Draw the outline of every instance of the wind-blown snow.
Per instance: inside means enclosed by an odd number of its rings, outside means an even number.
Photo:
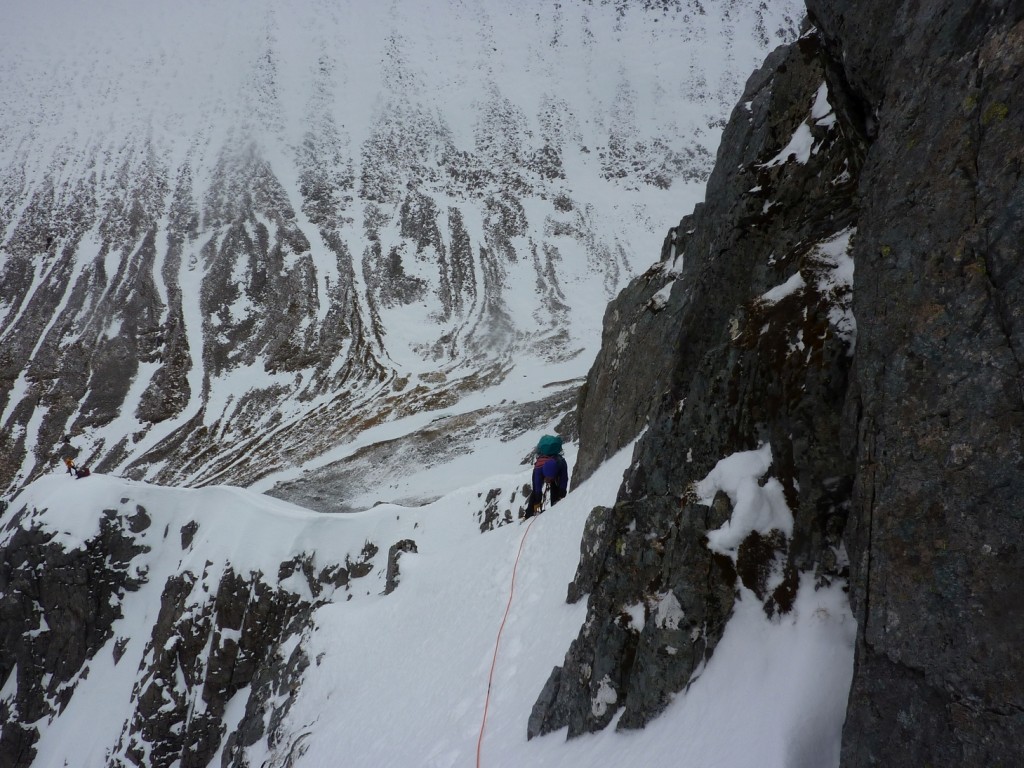
[[[793,516],[785,500],[782,485],[776,477],[763,480],[772,463],[771,446],[766,444],[756,450],[736,453],[720,460],[708,475],[696,484],[695,490],[702,504],[710,505],[718,491],[725,491],[733,506],[732,516],[722,527],[708,534],[708,546],[714,551],[735,557],[736,548],[752,532],[766,534],[773,530],[781,530],[787,537],[792,534]]]
[[[809,126],[805,123],[801,123],[794,132],[788,144],[773,158],[763,165],[766,167],[771,167],[784,164],[791,161],[801,164],[806,164],[810,158],[813,146],[813,137]]]
[[[784,283],[773,288],[761,295],[760,299],[765,302],[770,303],[776,303],[789,296],[794,294],[803,289],[806,284],[800,272],[797,272]]]
[[[811,119],[816,125],[827,128],[831,128],[838,122],[833,108],[828,99],[828,90],[827,83],[823,82],[816,94],[815,101],[812,107],[811,114]]]

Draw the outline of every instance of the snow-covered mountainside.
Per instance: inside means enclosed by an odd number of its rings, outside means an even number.
[[[318,52],[294,43],[310,5],[229,17],[227,4],[193,13],[258,33],[261,53],[229,77],[235,47],[150,9],[68,15],[30,52],[35,10],[18,8],[17,35],[0,136],[28,135],[3,189],[29,189],[32,150],[87,91],[133,115],[174,94],[148,79],[161,60],[208,74],[189,85],[203,109],[153,120],[152,146],[181,148],[174,182],[116,195],[117,147],[100,143],[82,176],[70,132],[47,177],[67,216],[45,215],[37,193],[6,195],[4,287],[13,286],[0,354],[32,362],[16,371],[0,437],[22,489],[0,511],[0,766],[466,766],[682,765],[777,768],[1016,766],[1024,736],[1019,578],[1024,569],[1024,413],[1020,349],[1024,349],[1024,148],[1024,4],[902,0],[808,0],[803,34],[768,54],[731,110],[703,199],[668,231],[658,263],[631,279],[604,311],[601,347],[567,415],[587,352],[585,312],[597,313],[616,270],[585,244],[619,254],[623,275],[646,225],[615,220],[642,199],[650,211],[688,186],[676,179],[666,191],[644,173],[672,96],[649,122],[641,99],[682,75],[664,23],[726,21],[716,45],[728,55],[741,27],[757,31],[756,9],[727,1],[716,14],[694,3],[553,4],[550,10],[490,8],[490,33],[457,38],[455,25],[398,4],[388,6],[380,90],[354,63],[378,39],[323,6],[315,30],[347,44],[324,68],[326,82],[409,96],[460,72],[449,102],[403,100],[381,124],[352,122],[337,105],[326,122],[353,143],[351,183],[343,151],[313,163],[286,103],[309,86],[291,65]],[[575,36],[591,67],[557,72],[574,124],[562,144],[536,142],[543,88],[525,87],[522,73],[548,60],[529,44]],[[535,519],[516,519],[531,470],[520,463],[541,430],[566,435],[575,484],[564,501]],[[131,54],[131,77],[65,69],[65,97],[22,116],[35,63],[61,60],[77,35],[93,46],[75,62]],[[492,81],[519,111],[436,134],[446,114],[483,114]],[[621,176],[604,163],[624,146],[604,128],[631,114],[640,144]],[[52,459],[57,448],[112,471],[74,480]],[[241,117],[171,141],[166,131],[221,109]],[[639,96],[628,111],[593,106],[625,79]],[[317,509],[363,508],[354,514],[326,515],[254,492],[267,489]],[[624,54],[610,79],[594,40]],[[190,56],[159,58],[178,28]],[[660,73],[654,90],[639,88],[644,57]],[[592,228],[583,240],[545,205]],[[33,232],[45,235],[42,261],[25,256]],[[147,81],[127,102],[117,82]],[[327,252],[339,269],[327,279],[318,261]],[[374,130],[401,124],[404,143]],[[518,19],[542,38],[505,30]],[[483,49],[475,71],[455,64]],[[163,31],[135,34],[142,17]],[[74,342],[83,327],[103,344]],[[173,415],[140,422],[159,405]],[[140,317],[163,331],[147,338]]]
[[[5,4],[0,25],[0,455],[0,487],[19,488],[70,455],[100,471],[162,483],[194,486],[227,482],[270,490],[318,509],[356,508],[410,494],[398,466],[431,469],[457,456],[477,431],[514,438],[568,411],[597,347],[603,307],[630,276],[656,259],[665,225],[700,199],[724,121],[748,74],[779,41],[792,38],[803,10],[796,2],[666,0],[662,2],[271,2],[89,3],[19,1]],[[397,462],[391,440],[413,432],[420,436]],[[457,486],[439,481],[429,488],[432,497]]]

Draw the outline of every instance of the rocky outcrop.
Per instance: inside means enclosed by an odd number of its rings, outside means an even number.
[[[606,726],[620,710],[619,728],[642,726],[695,677],[719,637],[735,589],[741,584],[760,598],[769,616],[787,612],[798,573],[813,571],[820,582],[848,576],[858,629],[855,673],[843,738],[842,765],[1013,765],[1024,726],[1020,656],[1013,648],[1024,627],[1012,604],[1013,582],[1021,574],[1022,404],[1019,357],[1022,341],[1020,140],[1024,119],[1012,105],[1024,71],[1024,11],[1014,4],[983,7],[955,3],[887,5],[808,0],[812,26],[797,43],[774,53],[750,83],[725,132],[705,203],[669,232],[660,263],[630,285],[607,310],[602,350],[579,399],[580,479],[643,430],[614,509],[594,510],[568,599],[588,599],[587,621],[539,698],[528,727],[531,736],[568,725],[570,736]],[[752,532],[723,558],[709,536],[730,512],[727,497],[702,498],[719,459],[761,446],[772,453],[760,485],[778,490],[793,517],[792,531]]]
[[[206,766],[220,754],[225,765],[246,765],[246,749],[261,741],[274,742],[310,662],[302,648],[316,607],[332,599],[351,599],[353,588],[377,572],[388,593],[399,587],[398,558],[401,552],[416,552],[416,544],[407,538],[391,546],[387,563],[380,562],[378,546],[368,541],[341,562],[324,561],[304,552],[285,561],[271,574],[226,564],[214,551],[223,551],[223,542],[209,541],[205,519],[179,525],[163,504],[155,515],[128,497],[98,516],[97,530],[82,540],[63,528],[80,526],[71,516],[55,526],[51,510],[28,507],[8,512],[0,544],[0,633],[5,651],[0,660],[0,764],[14,768],[33,766],[43,729],[63,727],[60,719],[76,696],[88,698],[90,706],[103,706],[111,685],[118,694],[109,718],[124,718],[119,733],[110,731],[105,766]],[[75,509],[79,521],[95,516],[93,509]]]
[[[622,708],[618,728],[639,727],[657,715],[711,655],[729,616],[737,581],[752,589],[771,616],[791,606],[798,570],[816,569],[823,581],[843,573],[836,550],[849,502],[853,464],[839,442],[840,420],[854,342],[846,252],[855,221],[854,168],[859,137],[838,123],[832,105],[846,96],[825,84],[824,56],[818,37],[810,33],[793,46],[777,51],[751,79],[727,129],[704,204],[671,231],[661,262],[631,284],[609,308],[605,318],[604,344],[580,397],[581,452],[574,482],[646,427],[614,509],[596,509],[586,534],[570,600],[588,595],[588,620],[533,711],[531,736],[568,725],[570,735],[605,727]],[[706,507],[693,490],[725,456],[770,445],[770,475],[795,518],[792,535],[751,533],[730,556],[707,548],[706,535],[727,521],[733,508],[722,492]]]
[[[403,539],[395,544],[389,549],[387,561],[386,582],[384,594],[391,594],[398,586],[400,579],[400,570],[399,561],[403,553],[417,553],[418,549],[415,541],[411,539]]]
[[[0,634],[4,651],[0,656],[0,680],[6,681],[16,675],[16,695],[0,702],[0,764],[11,767],[32,765],[39,732],[38,723],[67,704],[79,679],[89,675],[89,660],[111,639],[113,622],[122,616],[120,606],[126,592],[136,590],[145,579],[131,561],[149,548],[137,542],[132,534],[148,526],[145,510],[139,508],[127,514],[110,509],[101,515],[99,533],[78,548],[66,549],[53,541],[53,535],[34,527],[6,526],[0,580]]]
[[[236,693],[253,683],[256,672],[266,665],[284,638],[301,628],[303,617],[308,618],[309,607],[293,595],[280,593],[230,572],[212,590],[214,598],[197,611],[188,599],[197,581],[190,573],[171,580],[165,586],[160,612],[145,654],[145,665],[133,693],[135,704],[133,716],[117,748],[121,765],[171,765],[182,759],[182,764],[207,765],[224,737],[224,716],[226,705]],[[195,708],[198,697],[203,705]]]

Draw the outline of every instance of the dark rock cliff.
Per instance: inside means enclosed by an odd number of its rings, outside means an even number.
[[[605,727],[621,709],[618,728],[639,727],[660,712],[713,651],[730,612],[737,580],[755,592],[769,615],[788,611],[799,572],[814,571],[819,584],[847,575],[858,631],[855,674],[843,740],[842,765],[1014,765],[1024,727],[1021,656],[1013,648],[1024,630],[1013,589],[1022,574],[1022,399],[1020,358],[1024,327],[1022,271],[1024,116],[1018,105],[1024,73],[1024,4],[854,3],[808,0],[811,25],[799,42],[775,52],[752,78],[726,130],[704,204],[670,230],[660,263],[625,289],[606,313],[603,347],[578,401],[581,447],[576,482],[643,431],[614,508],[593,511],[570,601],[589,595],[587,621],[538,699],[529,727],[531,736],[568,725],[570,735]],[[722,457],[769,444],[773,460],[763,482],[778,482],[794,518],[792,535],[751,533],[729,558],[710,551],[706,536],[730,515],[730,500],[720,493],[711,506],[697,505],[692,490]],[[668,623],[660,614],[666,598],[676,600],[685,618]],[[647,620],[634,627],[629,609],[641,604]]]
[[[731,611],[737,577],[756,593],[770,616],[789,609],[800,570],[816,570],[825,582],[843,573],[838,540],[848,508],[854,463],[838,440],[854,342],[848,283],[838,277],[856,217],[855,170],[863,139],[837,120],[830,105],[846,97],[825,87],[825,57],[817,35],[807,35],[793,46],[775,52],[751,81],[727,128],[705,202],[671,231],[661,262],[626,289],[606,314],[605,343],[580,399],[581,454],[576,480],[646,427],[614,509],[596,509],[583,541],[583,557],[569,599],[589,594],[588,618],[563,667],[554,673],[532,716],[530,733],[542,733],[568,725],[570,735],[606,726],[623,707],[619,727],[640,727],[660,712],[712,653]],[[707,549],[705,535],[728,521],[732,506],[723,493],[709,507],[699,504],[692,489],[725,456],[764,445],[771,445],[771,471],[796,519],[792,536],[752,534],[731,558]],[[628,618],[627,606],[644,605],[645,620],[640,628]],[[683,621],[665,621],[665,600],[677,602]]]
[[[851,555],[853,605],[860,625],[856,670],[844,738],[843,765],[1010,765],[1019,762],[1024,725],[1024,666],[1018,645],[1024,626],[1014,593],[1024,571],[1022,552],[1024,476],[1021,350],[1024,343],[1024,288],[1021,253],[1024,236],[1024,110],[1024,3],[901,3],[896,10],[871,2],[852,10],[849,4],[811,1],[808,8],[825,33],[826,45],[869,119],[872,140],[861,175],[854,306],[859,331],[854,383],[847,400],[857,465],[852,514],[846,537]],[[877,31],[861,23],[886,18]]]

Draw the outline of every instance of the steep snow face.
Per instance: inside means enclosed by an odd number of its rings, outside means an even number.
[[[529,478],[529,469],[480,481],[416,510],[387,504],[352,515],[321,515],[238,488],[171,489],[100,475],[79,481],[56,473],[33,482],[1,519],[0,547],[12,581],[25,591],[1,594],[7,652],[0,659],[0,709],[5,715],[5,743],[25,746],[7,765],[255,765],[317,768],[336,764],[406,767],[471,765],[478,748],[483,766],[680,765],[764,766],[835,766],[852,666],[853,623],[841,584],[817,590],[809,574],[801,583],[793,612],[768,620],[758,599],[744,586],[723,640],[697,679],[644,731],[591,734],[566,742],[562,733],[526,741],[526,725],[537,693],[586,618],[585,605],[565,603],[565,585],[574,577],[585,523],[594,505],[613,503],[632,445],[610,460],[561,502],[537,518],[479,534],[479,514],[485,495],[506,496]],[[641,619],[672,625],[684,617],[670,592],[654,610],[632,606]],[[515,590],[496,652],[496,636],[509,600],[515,566]],[[44,550],[50,569],[20,556]],[[91,569],[92,578],[75,581],[76,567]],[[492,681],[486,724],[483,717],[490,677]]]
[[[0,483],[12,489],[37,476],[62,453],[132,478],[197,485],[226,481],[244,484],[289,470],[392,420],[455,407],[470,392],[488,391],[527,371],[536,385],[582,377],[596,349],[604,304],[630,275],[656,258],[664,226],[700,199],[723,123],[749,71],[778,43],[795,35],[800,3],[663,3],[293,2],[71,3],[8,3],[0,39],[0,443],[5,456]]]

